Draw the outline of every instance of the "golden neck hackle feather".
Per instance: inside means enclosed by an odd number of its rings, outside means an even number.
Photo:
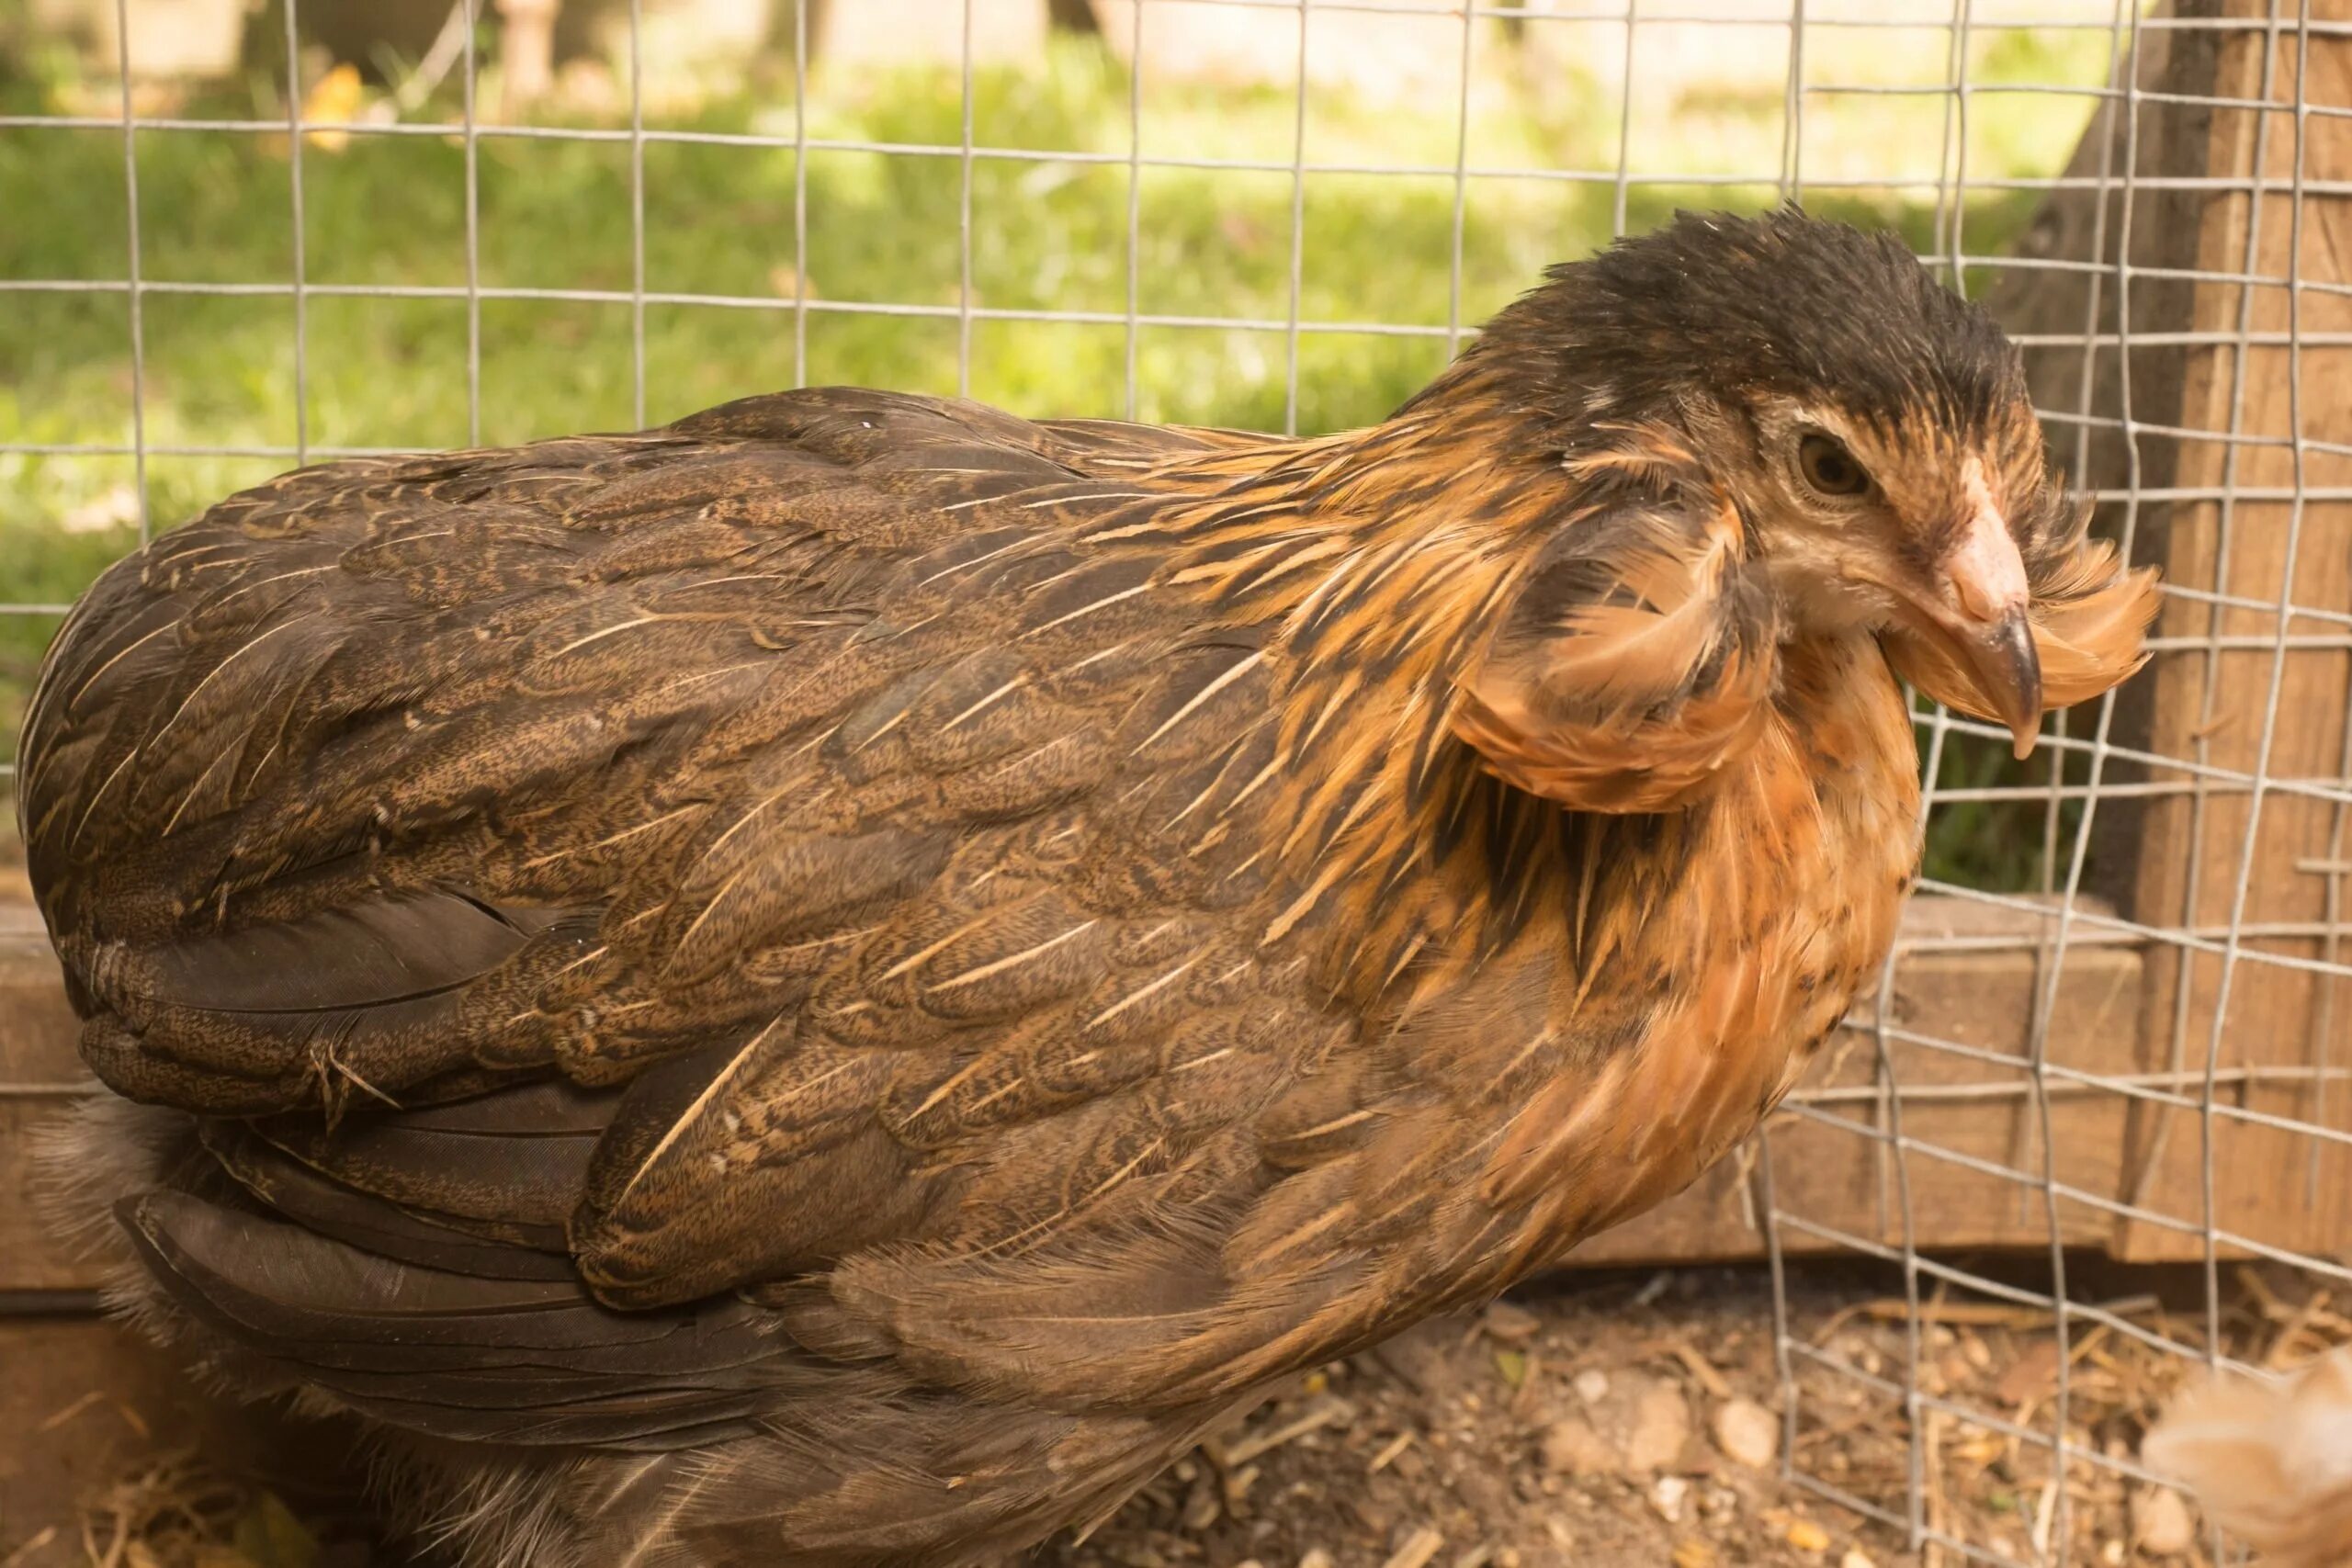
[[[1699,1167],[1661,1154],[1679,1145],[1711,1158],[1784,1089],[1804,1058],[1745,1051],[1741,1039],[1820,1040],[1871,956],[1883,950],[1917,844],[1907,714],[1874,645],[1781,644],[1766,599],[1732,600],[1731,578],[1752,564],[1746,528],[1684,443],[1657,426],[1607,428],[1577,454],[1530,453],[1492,388],[1460,375],[1385,426],[1320,441],[1250,443],[1150,470],[1144,480],[1193,497],[1136,530],[1114,516],[1088,538],[1163,551],[1162,581],[1197,598],[1203,619],[1276,628],[1258,655],[1283,666],[1272,747],[1240,797],[1271,791],[1272,836],[1257,852],[1282,863],[1295,892],[1260,935],[1267,947],[1304,946],[1318,985],[1396,1031],[1419,1031],[1479,973],[1478,990],[1517,985],[1540,994],[1533,1032],[1496,1064],[1496,1082],[1530,1088],[1524,1111],[1493,1133],[1484,1157],[1492,1201],[1537,1210],[1506,1246],[1461,1262],[1477,1276],[1517,1269],[1677,1187]],[[1660,524],[1610,539],[1615,589],[1565,614],[1540,641],[1541,668],[1582,705],[1568,712],[1510,671],[1492,676],[1495,634],[1547,543],[1631,508],[1657,508]],[[1587,1061],[1577,1043],[1611,1033],[1595,983],[1629,970],[1655,976],[1642,1001],[1660,1046]],[[1784,874],[1842,861],[1867,892],[1829,926],[1772,912]],[[1231,829],[1225,818],[1205,813],[1193,823],[1203,851]],[[1594,1179],[1611,1165],[1655,1179]]]

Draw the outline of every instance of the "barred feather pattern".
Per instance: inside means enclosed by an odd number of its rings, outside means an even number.
[[[1505,440],[1512,412],[1476,389],[1363,434],[1308,442],[1084,422],[1029,423],[968,403],[831,389],[749,400],[646,434],[306,469],[231,500],[110,570],[73,615],[46,664],[23,744],[21,797],[32,877],[83,1016],[85,1058],[116,1092],[184,1114],[194,1151],[116,1205],[152,1301],[254,1390],[290,1387],[395,1434],[470,1560],[670,1567],[977,1562],[1101,1514],[1270,1382],[1487,1293],[1688,1183],[1778,1100],[1886,947],[1916,854],[1917,768],[1899,689],[1873,642],[1791,639],[1772,624],[1742,522],[1669,439],[1631,428],[1572,455]]]

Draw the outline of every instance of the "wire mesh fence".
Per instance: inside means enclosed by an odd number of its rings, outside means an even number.
[[[1106,82],[1039,85],[1043,66],[984,57],[998,0],[884,7],[952,35],[917,38],[951,85],[923,114],[880,113],[827,48],[853,7],[781,1],[768,37],[780,64],[732,119],[663,87],[664,0],[607,10],[607,89],[593,107],[510,104],[496,19],[461,0],[424,58],[376,94],[337,96],[292,3],[266,13],[273,64],[232,99],[152,92],[141,5],[110,0],[111,62],[77,96],[0,98],[9,156],[43,166],[83,247],[1,241],[0,314],[19,403],[0,424],[1,615],[29,659],[92,569],[234,484],[298,462],[647,423],[786,382],[887,379],[1049,412],[1317,427],[1370,418],[1438,365],[1533,268],[1690,204],[1756,208],[1781,198],[1902,230],[1956,287],[1988,299],[2024,346],[2052,446],[2127,552],[2167,572],[2153,670],[2121,694],[2054,720],[2033,765],[2007,762],[2005,734],[1937,708],[1919,712],[1929,857],[1921,909],[1829,1063],[1729,1183],[1778,1284],[1811,1255],[1865,1256],[1894,1270],[1906,1310],[1894,1362],[1777,1325],[1791,1475],[1948,1562],[2120,1562],[2131,1530],[2097,1481],[2160,1485],[2090,1397],[2103,1342],[2188,1367],[2292,1360],[2324,1343],[2352,1269],[2352,1089],[2343,981],[2352,738],[2352,276],[2335,243],[2352,178],[2352,8],[2336,0],[2191,0],[2146,13],[2131,0],[1626,0],[1471,6],[1382,0],[1095,0],[1090,15],[1125,66]],[[1951,1387],[1938,1336],[1974,1314],[2025,1314],[2053,1335],[2048,1398],[2006,1404]],[[1812,1466],[1807,1435],[1877,1406],[1900,1417],[1908,1461],[1890,1485]],[[2018,1499],[2012,1523],[1986,1532],[1941,1506],[1939,1467],[1967,1444],[1996,1449]],[[1167,51],[1186,25],[1218,31],[1244,56],[1243,85],[1203,110]],[[1405,86],[1369,111],[1344,59],[1374,39]],[[2113,1293],[2105,1258],[2170,1266],[2188,1294]],[[2295,1322],[2256,1342],[2240,1330],[2245,1288]],[[43,358],[50,338],[92,344],[101,377]],[[436,195],[411,214],[393,197],[429,175]]]

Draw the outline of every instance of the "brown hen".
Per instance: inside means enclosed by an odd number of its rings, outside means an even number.
[[[1984,315],[1935,286],[1900,245],[1790,214],[1692,219],[1554,273],[1387,423],[1327,440],[1015,418],[969,403],[831,388],[746,400],[646,434],[310,468],[231,500],[105,574],[52,649],[25,734],[21,792],[32,876],[85,1023],[85,1059],[124,1098],[89,1112],[58,1160],[128,1245],[124,1296],[248,1393],[283,1389],[374,1422],[411,1459],[422,1502],[476,1562],[634,1568],[972,1562],[1100,1517],[1206,1428],[1285,1376],[1500,1289],[1688,1183],[1776,1102],[1885,951],[1918,848],[1917,755],[1897,671],[2030,740],[2042,707],[2096,694],[2136,667],[2154,587],[2090,544],[2051,481],[2015,355]]]

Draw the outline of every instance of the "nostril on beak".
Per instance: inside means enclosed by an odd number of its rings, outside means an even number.
[[[2030,602],[2030,592],[2019,551],[2000,513],[1987,504],[1975,512],[1946,561],[1945,572],[1955,604],[1964,616],[1983,624],[1997,623]]]

